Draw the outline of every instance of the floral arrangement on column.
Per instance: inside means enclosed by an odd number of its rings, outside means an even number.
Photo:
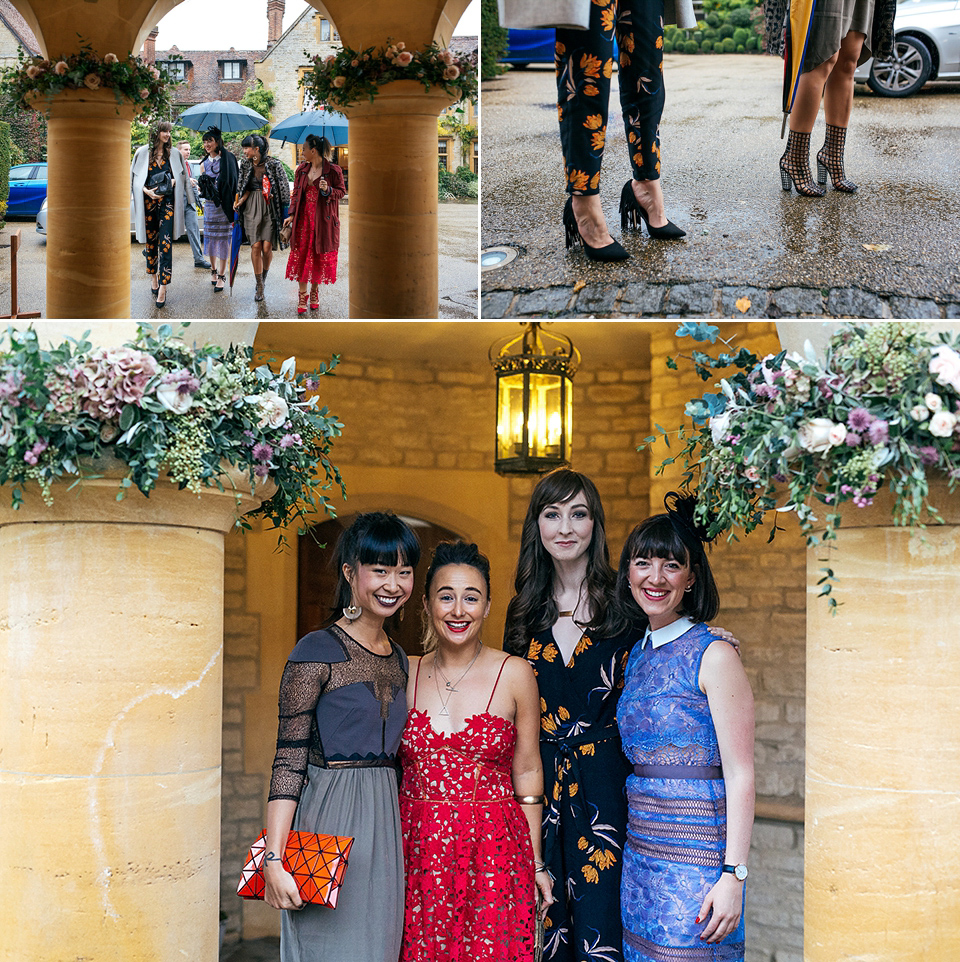
[[[252,365],[252,348],[245,345],[192,347],[167,324],[155,331],[145,324],[134,340],[116,348],[95,348],[84,338],[41,349],[35,330],[9,330],[0,339],[0,485],[9,485],[14,509],[22,505],[24,485],[36,482],[47,505],[53,503],[52,484],[74,477],[79,482],[97,476],[97,460],[109,456],[126,468],[117,493],[118,501],[134,486],[146,495],[165,482],[201,494],[204,488],[233,489],[225,474],[228,465],[246,474],[252,494],[258,482],[272,482],[277,490],[250,515],[263,516],[279,526],[320,512],[336,515],[326,492],[343,483],[338,468],[330,461],[331,445],[344,426],[318,402],[319,379],[336,367],[338,356],[309,374],[297,374],[294,357],[286,360],[276,372],[268,364]]]
[[[433,86],[440,87],[458,100],[470,99],[475,102],[477,95],[477,72],[475,62],[469,57],[441,47],[435,43],[417,51],[407,50],[405,43],[389,39],[385,47],[356,50],[345,46],[339,53],[322,58],[318,55],[311,58],[314,66],[302,76],[299,82],[307,98],[318,104],[347,107],[364,99],[373,102],[381,87],[396,80],[413,80],[421,83],[427,91]]]
[[[935,505],[929,502],[931,474],[946,477],[951,493],[960,478],[960,340],[943,332],[934,338],[916,324],[894,322],[845,324],[832,336],[823,359],[818,357],[808,341],[804,355],[786,351],[762,357],[724,341],[715,325],[683,321],[675,334],[714,345],[718,340],[728,349],[714,355],[698,349],[687,356],[704,382],[724,373],[715,386],[720,389],[687,402],[686,412],[695,427],[678,432],[686,446],[666,463],[683,460],[685,486],[696,485],[699,516],[714,536],[739,527],[750,533],[773,512],[794,512],[810,547],[835,540],[841,517],[838,506],[849,501],[858,508],[868,507],[885,483],[893,495],[892,523],[921,529],[925,520],[942,521]],[[833,570],[824,567],[821,594],[832,593]],[[826,524],[821,534],[814,533],[820,509]]]
[[[88,45],[83,45],[78,52],[52,59],[28,56],[20,48],[18,63],[5,68],[0,74],[0,95],[9,106],[18,110],[43,110],[48,113],[51,100],[63,90],[109,90],[115,95],[118,106],[132,102],[136,113],[150,116],[167,117],[172,107],[169,93],[174,84],[163,71],[131,54],[124,57],[108,52],[102,58]]]

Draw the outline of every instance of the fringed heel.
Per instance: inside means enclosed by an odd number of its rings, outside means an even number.
[[[677,239],[686,236],[686,232],[668,220],[667,224],[661,227],[652,226],[649,222],[649,216],[646,210],[636,199],[632,186],[632,181],[628,180],[621,191],[620,209],[622,229],[640,229],[640,220],[644,223],[651,238],[664,240],[671,239]]]
[[[579,243],[590,260],[602,262],[610,262],[628,259],[630,255],[619,243],[615,241],[601,248],[593,248],[584,241],[578,227],[572,206],[572,197],[568,196],[563,213],[566,246],[567,250]]]

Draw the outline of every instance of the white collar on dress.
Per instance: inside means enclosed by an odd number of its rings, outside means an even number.
[[[688,616],[681,616],[675,621],[661,628],[653,630],[648,627],[640,648],[645,648],[650,641],[654,650],[678,638],[688,631],[696,622]]]

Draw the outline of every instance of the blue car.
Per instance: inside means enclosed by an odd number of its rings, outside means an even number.
[[[508,50],[501,62],[512,65],[518,69],[523,69],[532,63],[554,64],[555,31],[551,29],[509,29],[508,34]]]
[[[40,210],[46,197],[47,189],[47,163],[41,162],[16,165],[9,170],[9,191],[6,216],[35,218]]]

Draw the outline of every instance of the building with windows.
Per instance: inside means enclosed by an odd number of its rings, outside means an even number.
[[[447,108],[438,119],[438,159],[441,168],[454,172],[460,166],[469,168],[475,174],[479,173],[479,106],[467,101],[462,101]],[[478,37],[456,37],[451,40],[450,49],[459,54],[467,54],[476,65],[478,54]]]
[[[39,45],[33,32],[23,17],[13,6],[9,0],[0,0],[0,65],[5,65],[16,62],[18,58],[18,50],[22,48],[28,55],[39,55]]]

